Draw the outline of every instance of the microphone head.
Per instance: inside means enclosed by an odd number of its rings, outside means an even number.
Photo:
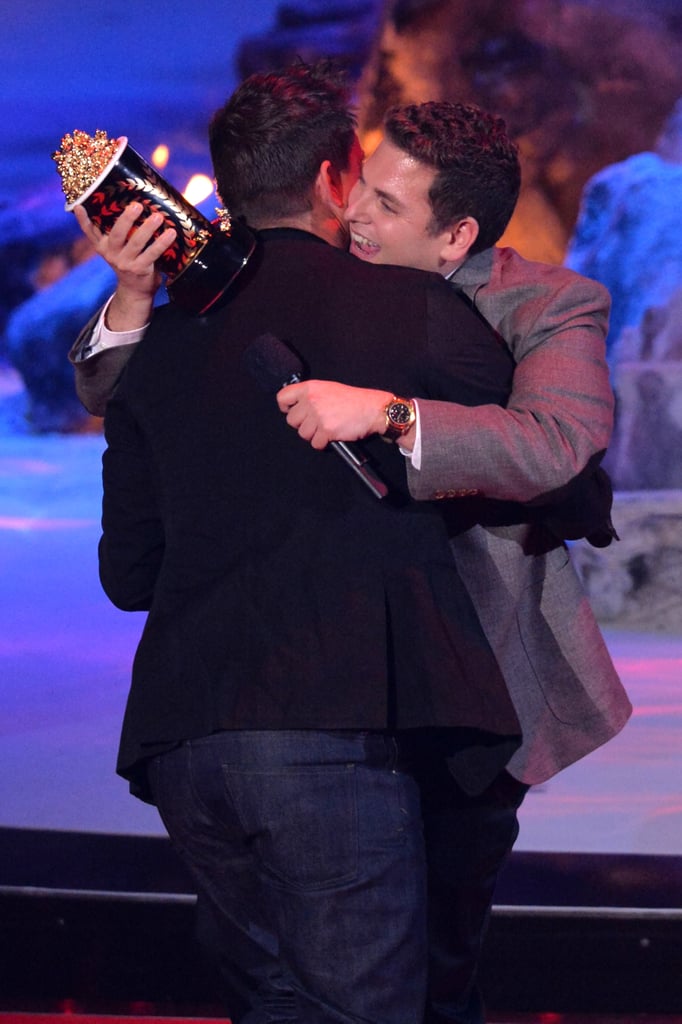
[[[275,393],[288,384],[297,382],[302,378],[303,366],[300,357],[280,339],[272,334],[266,333],[253,340],[244,351],[242,361],[246,370],[264,390]]]

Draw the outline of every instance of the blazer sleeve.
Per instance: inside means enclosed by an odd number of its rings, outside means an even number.
[[[101,308],[90,320],[80,333],[68,354],[69,360],[74,369],[75,387],[78,398],[89,413],[99,417],[104,417],[107,404],[113,393],[121,374],[138,343],[129,344],[105,349],[85,359],[78,359],[82,346],[87,343],[101,315]]]
[[[159,511],[159,498],[156,474],[146,441],[123,396],[117,394],[109,403],[105,420],[105,437],[107,444],[102,461],[103,475],[102,535],[99,544],[99,574],[103,589],[113,604],[125,611],[149,610],[165,550],[164,531]]]
[[[422,457],[420,470],[408,465],[408,484],[414,498],[432,499],[437,491],[476,489],[487,497],[523,502],[551,500],[591,463],[597,463],[607,447],[612,429],[614,403],[605,356],[605,340],[610,299],[606,290],[596,283],[562,270],[559,287],[542,281],[523,289],[508,289],[506,315],[499,317],[498,329],[510,347],[516,361],[511,397],[504,409],[491,404],[470,408],[454,403],[419,400]]]

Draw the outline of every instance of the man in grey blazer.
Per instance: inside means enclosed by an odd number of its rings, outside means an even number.
[[[604,350],[610,299],[603,286],[561,267],[528,262],[512,249],[493,247],[510,218],[518,192],[518,162],[502,122],[470,105],[427,103],[395,110],[385,121],[386,138],[364,165],[362,177],[352,190],[346,214],[351,231],[351,252],[369,262],[415,266],[445,275],[507,343],[516,361],[513,391],[506,408],[460,406],[449,402],[416,400],[417,425],[396,440],[406,454],[418,449],[406,460],[410,491],[417,500],[441,500],[477,497],[525,503],[540,514],[533,523],[504,523],[513,513],[495,506],[484,515],[489,522],[453,539],[457,560],[469,568],[469,582],[507,670],[507,680],[519,705],[530,715],[525,742],[512,763],[516,776],[529,784],[539,783],[607,740],[622,726],[630,708],[560,537],[552,536],[553,507],[562,506],[576,477],[587,476],[605,453],[612,426],[613,402]],[[318,449],[332,440],[356,440],[373,433],[388,393],[311,380],[281,390],[279,400],[283,412],[296,399],[287,421]],[[535,586],[542,601],[528,601],[527,588]],[[529,683],[540,679],[541,698]]]
[[[417,455],[406,461],[411,491],[420,500],[465,500],[485,523],[453,538],[453,549],[502,668],[523,727],[524,742],[509,768],[483,798],[465,798],[426,764],[422,768],[427,838],[431,856],[432,954],[431,999],[426,1021],[480,1022],[483,1013],[474,982],[476,962],[498,872],[517,834],[516,810],[529,784],[540,782],[609,739],[625,724],[631,710],[561,539],[551,513],[551,500],[563,497],[571,480],[597,463],[609,441],[613,403],[603,354],[609,303],[605,289],[561,268],[528,263],[510,249],[493,249],[512,213],[519,187],[518,158],[498,119],[452,104],[428,104],[393,114],[387,122],[387,138],[367,162],[348,209],[354,254],[369,261],[412,265],[447,275],[509,344],[517,363],[512,396],[506,410],[488,406],[470,408],[437,401],[415,401],[418,422],[397,441],[407,451],[418,441]],[[320,449],[331,439],[352,440],[374,432],[388,394],[313,381],[282,390],[279,401],[293,427]],[[125,241],[138,213],[126,211],[108,239],[93,238],[104,255],[113,260],[123,284],[108,310],[108,326],[116,332],[145,325],[155,249],[144,251],[155,224],[146,224]],[[107,348],[76,365],[78,392],[92,412],[100,410],[129,352]],[[454,200],[454,210],[435,194],[436,164]],[[502,502],[529,502],[526,511]],[[161,254],[169,240],[153,242]],[[479,504],[479,494],[499,501]]]
[[[591,473],[609,443],[613,409],[604,349],[610,298],[603,287],[563,268],[528,262],[512,249],[494,247],[510,218],[518,192],[518,161],[501,122],[473,107],[444,103],[429,103],[394,111],[385,122],[385,138],[366,163],[347,210],[354,255],[372,262],[415,266],[447,276],[509,345],[516,362],[512,395],[506,408],[461,406],[437,401],[415,401],[416,422],[397,442],[407,454],[409,489],[421,500],[503,499],[500,505],[481,505],[481,523],[453,538],[452,549],[505,676],[523,731],[523,743],[503,773],[509,788],[492,789],[486,805],[455,806],[445,784],[432,798],[441,808],[426,846],[430,851],[431,1022],[454,1021],[476,1024],[484,1018],[474,982],[476,962],[498,872],[518,830],[507,812],[529,785],[540,783],[610,739],[624,726],[632,710],[560,535],[565,522],[556,522],[547,503],[563,499],[573,478]],[[377,411],[386,402],[386,392],[345,388],[330,382],[307,381],[280,391],[280,407],[301,435],[319,449],[331,440],[356,440],[378,428]],[[495,820],[495,807],[504,823],[495,857],[488,838],[481,846],[457,842],[457,829],[487,827]],[[503,501],[528,503],[526,522]],[[450,801],[451,828],[444,826]]]

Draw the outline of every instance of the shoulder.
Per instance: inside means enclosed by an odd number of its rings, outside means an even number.
[[[594,340],[602,344],[607,332],[611,302],[609,292],[601,284],[565,267],[528,260],[510,247],[496,247],[472,258],[480,263],[483,256],[487,257],[486,273],[474,281],[471,271],[468,292],[477,310],[507,342],[517,362],[550,338],[567,339],[570,330],[571,344],[575,343],[578,331],[582,344],[591,344]]]
[[[455,326],[472,323],[478,319],[467,301],[453,289],[447,280],[438,273],[396,265],[379,265],[363,261],[341,250],[335,250],[332,257],[335,261],[333,278],[330,272],[325,275],[325,280],[331,283],[336,294],[335,301],[362,305],[387,318],[403,317],[411,323],[415,317],[425,319],[425,327],[434,316],[449,321]]]
[[[482,314],[493,323],[510,343],[539,334],[544,335],[571,324],[588,324],[601,334],[606,335],[611,302],[609,293],[603,285],[563,266],[553,265],[526,260],[511,248],[496,248],[489,282],[477,292],[476,303]]]
[[[121,379],[129,386],[144,379],[156,380],[166,378],[177,372],[177,367],[185,364],[191,357],[201,335],[206,329],[206,318],[195,316],[185,312],[172,302],[154,308],[149,324],[138,344],[127,346],[130,355],[123,360],[124,373]],[[106,355],[107,349],[101,355]]]
[[[451,289],[441,275],[409,267],[371,263],[353,256],[346,250],[330,245],[312,237],[271,239],[268,243],[254,275],[254,281],[266,288],[271,288],[273,275],[307,291],[320,287],[326,290],[348,293],[355,291],[360,295],[371,293],[381,297],[384,293],[392,293],[396,302],[417,298],[420,294],[437,293],[448,296],[444,301],[452,302]]]
[[[581,294],[596,302],[609,303],[609,294],[606,288],[598,282],[561,265],[556,265],[527,260],[512,248],[494,248],[491,273],[488,286],[491,292],[513,292],[518,294],[541,295],[545,297],[569,293],[574,296]]]
[[[139,348],[148,348],[160,339],[167,340],[175,335],[181,335],[185,336],[188,330],[197,329],[207,320],[207,316],[196,316],[186,312],[174,303],[170,302],[154,308],[149,325],[146,330],[143,339],[144,345]]]

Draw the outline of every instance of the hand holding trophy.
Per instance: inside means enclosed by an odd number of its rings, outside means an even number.
[[[205,313],[219,300],[247,262],[255,247],[255,238],[247,227],[224,212],[215,227],[129,145],[126,136],[111,140],[99,129],[93,137],[78,129],[62,138],[60,149],[52,155],[60,174],[68,213],[80,204],[85,208],[91,221],[104,233],[109,232],[126,205],[133,201],[140,203],[144,209],[139,221],[153,213],[162,213],[163,223],[157,234],[168,228],[175,229],[176,239],[157,261],[159,269],[165,274],[169,299],[188,312],[199,315]]]

